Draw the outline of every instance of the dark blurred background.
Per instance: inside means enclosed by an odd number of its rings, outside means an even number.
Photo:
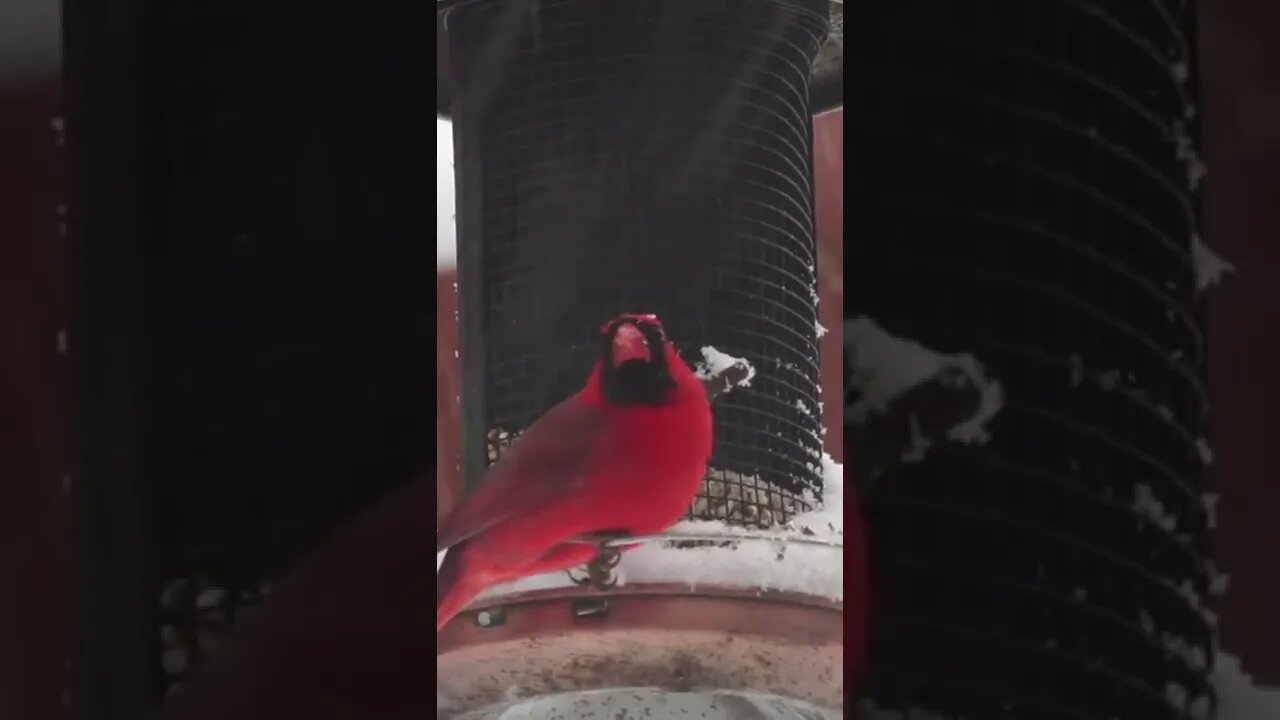
[[[1219,563],[1232,577],[1221,609],[1224,647],[1242,658],[1244,668],[1267,685],[1280,685],[1280,625],[1267,618],[1280,604],[1280,574],[1275,571],[1273,551],[1280,539],[1280,486],[1275,469],[1274,439],[1270,437],[1280,384],[1280,236],[1280,4],[1263,0],[1215,0],[1201,4],[1201,44],[1202,152],[1209,169],[1204,188],[1204,235],[1220,254],[1240,268],[1215,290],[1210,302],[1209,347],[1211,422],[1215,456],[1214,477],[1222,492],[1216,541]]]

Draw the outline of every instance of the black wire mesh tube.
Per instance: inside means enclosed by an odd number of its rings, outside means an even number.
[[[1198,163],[1190,149],[1194,134],[1192,8],[1183,2],[1072,0],[947,3],[915,1],[858,5],[851,45],[850,215],[860,229],[847,250],[847,307],[934,349],[973,352],[1004,385],[1008,398],[987,448],[941,448],[920,465],[899,466],[868,498],[877,612],[867,692],[880,707],[920,706],[947,715],[990,718],[1175,718],[1204,716],[1213,701],[1208,679],[1213,643],[1201,437],[1204,433],[1203,336],[1194,293]]]
[[[820,488],[815,253],[809,77],[828,23],[826,2],[615,0],[545,0],[538,2],[478,1],[448,4],[458,209],[464,426],[462,475],[472,482],[518,431],[580,386],[592,360],[593,337],[600,323],[620,311],[657,312],[690,362],[706,344],[751,361],[759,371],[752,385],[717,400],[714,472],[692,514],[768,526],[807,506],[804,495]]]

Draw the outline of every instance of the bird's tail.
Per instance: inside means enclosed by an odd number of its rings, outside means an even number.
[[[479,593],[484,587],[468,578],[460,565],[465,543],[450,548],[445,555],[443,562],[438,568],[436,581],[437,603],[437,633],[455,616],[465,608]]]

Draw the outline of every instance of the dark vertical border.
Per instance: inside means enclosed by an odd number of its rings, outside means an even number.
[[[145,537],[145,398],[146,394],[144,258],[149,228],[144,212],[148,183],[146,151],[148,141],[147,50],[150,39],[144,0],[68,0],[63,6],[68,159],[70,164],[68,224],[72,300],[69,341],[74,423],[71,504],[72,538],[72,649],[71,716],[82,720],[143,718],[151,707],[157,679],[148,614],[152,607]]]
[[[486,383],[487,352],[485,306],[486,292],[482,267],[484,257],[481,206],[480,159],[464,149],[468,144],[462,137],[467,131],[466,110],[456,110],[454,123],[456,228],[458,295],[458,341],[460,366],[461,430],[458,445],[460,460],[459,486],[463,495],[476,485],[487,468],[487,427],[488,403]]]
[[[455,87],[452,120],[454,152],[456,256],[458,285],[458,342],[460,366],[461,420],[458,447],[460,461],[459,490],[464,495],[478,483],[488,465],[487,448],[488,402],[486,382],[487,353],[486,330],[488,323],[485,313],[487,292],[484,281],[482,170],[483,159],[472,149],[480,147],[478,141],[466,137],[479,131],[468,121],[469,113],[480,114],[478,108],[468,108]]]

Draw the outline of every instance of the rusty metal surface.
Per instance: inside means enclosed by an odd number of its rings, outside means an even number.
[[[473,607],[437,635],[437,694],[446,701],[439,717],[448,717],[524,697],[622,687],[650,687],[673,691],[708,689],[765,693],[798,699],[826,709],[844,707],[843,616],[839,609],[772,598],[655,594],[663,589],[650,587],[645,595],[630,588],[607,595],[564,592],[557,596],[504,597],[501,612],[485,611],[492,627],[479,627]],[[607,600],[607,611],[575,618],[575,609],[599,600]]]

